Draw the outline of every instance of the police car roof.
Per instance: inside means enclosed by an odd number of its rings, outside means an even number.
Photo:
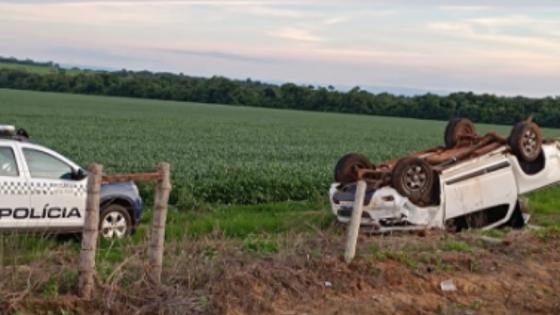
[[[28,140],[29,136],[27,132],[23,129],[17,129],[12,125],[1,125],[0,123],[0,139],[11,140],[23,142],[29,142]]]
[[[26,137],[18,135],[10,136],[8,136],[0,135],[0,140],[11,141],[25,142],[30,143],[29,139]]]

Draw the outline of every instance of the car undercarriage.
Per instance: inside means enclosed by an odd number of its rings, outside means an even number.
[[[560,181],[560,145],[555,141],[544,141],[539,127],[529,119],[514,126],[508,138],[503,138],[494,133],[478,136],[470,119],[458,118],[449,122],[444,134],[444,146],[421,151],[397,160],[392,160],[376,165],[371,164],[367,158],[358,154],[348,154],[341,158],[335,167],[335,182],[331,186],[329,194],[333,211],[340,222],[348,222],[353,209],[357,180],[364,180],[367,185],[361,223],[381,232],[392,230],[415,230],[433,227],[456,231],[466,228],[492,228],[507,224],[514,227],[522,227],[524,220],[518,199],[521,194],[553,184]]]

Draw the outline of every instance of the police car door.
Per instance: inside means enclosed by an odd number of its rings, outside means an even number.
[[[72,174],[76,167],[61,156],[52,151],[41,148],[26,146],[22,145],[22,151],[27,168],[31,190],[31,206],[32,212],[29,218],[34,225],[38,227],[43,227],[60,231],[69,230],[71,231],[78,230],[83,226],[86,198],[86,179],[76,180],[72,179]]]
[[[30,202],[30,197],[28,183],[27,179],[21,169],[21,158],[18,149],[17,144],[5,142],[7,143],[0,143],[0,228],[5,229],[20,228],[24,227],[28,224],[27,219],[27,214],[29,210]]]

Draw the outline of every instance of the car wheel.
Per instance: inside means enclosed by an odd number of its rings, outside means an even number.
[[[538,125],[532,122],[520,122],[515,125],[511,132],[509,139],[509,144],[513,152],[521,161],[530,162],[537,160],[542,150],[542,144],[543,140],[541,131]]]
[[[430,165],[425,160],[418,158],[405,158],[398,161],[392,173],[392,185],[400,194],[408,198],[414,203],[421,205],[434,204],[434,193],[435,173]]]
[[[466,137],[476,137],[476,132],[475,127],[471,120],[464,118],[452,118],[448,123],[445,130],[444,137],[444,142],[446,147],[449,148],[455,147],[456,145],[460,143],[460,140]]]
[[[99,228],[101,236],[106,239],[118,239],[122,238],[131,233],[132,227],[132,221],[130,216],[126,208],[120,205],[116,204],[110,204],[104,208],[101,212]]]
[[[335,181],[344,184],[346,184],[358,181],[358,170],[363,169],[374,169],[374,167],[369,160],[365,156],[358,154],[351,153],[342,157],[337,163],[335,169]]]

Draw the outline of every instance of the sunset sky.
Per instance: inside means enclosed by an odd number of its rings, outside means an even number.
[[[385,90],[398,93],[427,92],[443,93],[462,90],[510,95],[543,96],[560,94],[560,1],[391,1],[387,0],[369,1],[290,0],[286,1],[210,1],[206,0],[142,1],[0,1],[0,55],[54,61],[64,64],[113,69],[126,69],[180,72],[196,76],[220,75],[233,78],[249,78],[278,83],[291,82],[319,85],[333,85],[343,89],[357,85],[374,91]]]

